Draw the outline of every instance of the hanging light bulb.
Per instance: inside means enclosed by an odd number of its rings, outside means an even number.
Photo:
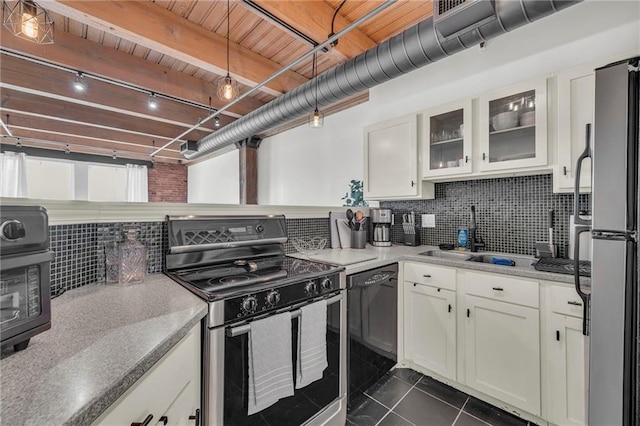
[[[158,106],[157,99],[155,93],[151,92],[148,102],[148,107],[153,110],[156,110]]]
[[[87,87],[84,77],[82,73],[78,71],[75,79],[73,82],[73,87],[75,91],[80,93],[85,91]]]
[[[54,24],[47,12],[31,0],[19,0],[11,5],[7,1],[3,1],[3,25],[16,36],[40,44],[50,44],[54,42],[53,37],[53,30]]]
[[[220,127],[221,125],[219,117],[215,117],[214,122],[214,126],[216,127]]]
[[[217,81],[217,95],[221,100],[230,101],[237,97],[239,91],[237,81],[230,76],[229,65],[230,48],[229,46],[230,42],[229,38],[230,28],[230,9],[229,0],[227,0],[227,33],[226,37],[227,47],[226,54],[227,52],[227,72],[225,77],[220,77]]]
[[[319,128],[323,127],[324,119],[324,114],[319,112],[317,103],[318,97],[318,92],[317,69],[317,53],[314,53],[313,57],[312,74],[315,81],[315,109],[313,113],[309,118],[309,126],[312,128]]]

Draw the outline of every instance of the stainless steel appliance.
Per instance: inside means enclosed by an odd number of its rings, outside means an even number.
[[[348,379],[349,387],[349,403],[351,403],[360,395],[389,371],[397,363],[397,307],[398,265],[397,263],[347,276],[348,300],[349,350],[348,355],[349,375]]]
[[[3,349],[12,345],[15,351],[26,349],[31,337],[49,329],[51,325],[50,296],[50,263],[54,258],[54,253],[49,250],[49,234],[47,214],[45,208],[34,206],[16,206],[4,205],[0,210],[0,333],[2,341],[1,345]]]
[[[203,338],[203,425],[293,425],[346,424],[346,278],[344,268],[285,256],[284,244],[287,240],[285,216],[189,217],[167,217],[168,249],[165,274],[208,302],[209,313],[205,320]],[[250,323],[287,310],[292,313],[292,348],[296,347],[300,307],[323,299],[327,301],[327,323],[326,327],[328,368],[324,370],[322,379],[295,391],[293,396],[282,399],[270,407],[248,416],[248,352]],[[291,357],[294,368],[297,356],[295,348]]]
[[[370,234],[371,244],[375,246],[392,246],[391,239],[392,210],[383,208],[370,208],[370,219],[371,225]]]
[[[580,234],[590,231],[592,238],[592,266],[590,290],[582,289],[576,273],[575,286],[584,303],[583,333],[589,336],[589,376],[588,423],[592,425],[636,425],[640,423],[638,407],[638,220],[639,208],[638,185],[639,102],[640,81],[638,68],[640,56],[597,69],[595,73],[595,116],[593,149],[589,145],[590,128],[587,124],[587,147],[578,160],[574,199],[574,211],[578,212],[578,192],[582,160],[592,158],[592,221],[575,216],[577,227],[574,234],[574,263],[579,264]]]

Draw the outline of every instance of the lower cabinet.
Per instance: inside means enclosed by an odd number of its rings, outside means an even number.
[[[456,319],[455,308],[456,292],[438,287],[433,287],[418,283],[406,282],[404,292],[404,300],[405,320],[404,325],[405,357],[419,365],[452,380],[456,380]]]
[[[142,424],[155,425],[187,425],[192,426],[199,424],[200,390],[201,365],[200,358],[200,324],[198,324],[113,404],[97,419],[91,424],[96,426]]]
[[[586,425],[587,398],[586,385],[586,379],[588,375],[587,365],[588,342],[586,337],[582,334],[582,322],[581,301],[570,287],[550,286],[552,306],[547,318],[547,325],[543,337],[547,342],[546,366],[548,373],[548,387],[547,391],[549,412],[549,420],[555,425]]]
[[[537,309],[469,295],[465,295],[466,322],[465,327],[465,349],[466,385],[470,387],[535,415],[540,415],[540,361],[539,332],[539,313]]]

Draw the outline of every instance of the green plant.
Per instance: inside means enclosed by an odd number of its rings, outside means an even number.
[[[340,199],[344,200],[344,206],[355,207],[368,207],[368,202],[365,201],[363,195],[363,182],[359,180],[351,180],[349,186],[349,191]]]

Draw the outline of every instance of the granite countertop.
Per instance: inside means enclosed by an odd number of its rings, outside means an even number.
[[[531,264],[537,260],[533,257],[517,254],[490,252],[465,253],[476,255],[494,255],[498,257],[511,258],[520,261],[518,266],[514,267],[467,261],[426,256],[418,254],[430,250],[439,250],[438,246],[430,246],[424,245],[415,247],[411,246],[395,245],[388,247],[375,247],[367,244],[365,249],[328,249],[322,250],[317,254],[325,256],[334,251],[340,251],[340,258],[348,263],[349,254],[353,254],[355,263],[345,265],[347,275],[353,274],[400,261],[413,261],[467,269],[515,276],[562,283],[574,285],[574,275],[552,273],[535,270]],[[581,285],[590,286],[590,278],[581,276]],[[359,261],[364,255],[376,256],[374,260]],[[306,258],[306,256],[295,253],[289,256]],[[310,260],[314,260],[312,255]]]
[[[148,275],[144,283],[132,285],[113,285],[93,284],[69,291],[52,301],[52,328],[32,338],[27,349],[16,353],[11,349],[4,349],[0,363],[0,423],[10,425],[87,425],[94,420],[165,354],[207,314],[207,304],[163,274]]]

